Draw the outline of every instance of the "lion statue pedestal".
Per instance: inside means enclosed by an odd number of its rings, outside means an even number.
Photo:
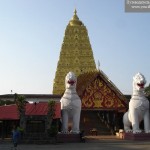
[[[140,73],[137,73],[133,78],[133,94],[131,99],[130,100],[129,104],[129,108],[128,112],[125,113],[123,117],[123,120],[125,133],[130,133],[137,134],[142,132],[142,131],[139,127],[140,122],[143,120],[144,122],[144,133],[150,133],[150,128],[149,107],[149,102],[147,98],[145,97],[144,90],[144,86],[146,83],[145,77]]]
[[[64,94],[60,101],[61,103],[62,120],[62,133],[69,133],[68,128],[68,124],[70,119],[71,121],[72,127],[70,132],[75,134],[79,134],[80,133],[79,126],[80,121],[81,105],[81,101],[78,95],[77,96],[76,87],[77,79],[74,73],[72,72],[70,72],[66,75],[65,82],[66,89]]]

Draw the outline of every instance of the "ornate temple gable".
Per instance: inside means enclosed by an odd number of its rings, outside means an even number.
[[[99,71],[95,72],[91,72],[83,74],[78,77],[77,90],[78,93],[82,100],[82,109],[101,109],[99,110],[105,109],[121,111],[125,111],[127,107],[126,99],[124,96],[117,88],[106,76],[103,72]]]
[[[64,82],[66,74],[70,71],[74,72],[77,76],[83,73],[90,71],[94,71],[96,70],[96,66],[95,63],[91,46],[87,30],[83,23],[78,19],[76,9],[72,18],[69,22],[66,28],[62,46],[61,48],[59,60],[57,66],[57,70],[56,70],[54,82],[53,87],[53,94],[61,94],[63,93],[65,89],[65,85]]]

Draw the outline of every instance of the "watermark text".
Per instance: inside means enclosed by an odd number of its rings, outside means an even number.
[[[125,12],[150,12],[150,0],[125,0]]]

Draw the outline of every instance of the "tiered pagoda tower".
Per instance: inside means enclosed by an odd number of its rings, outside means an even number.
[[[79,19],[77,15],[77,11],[75,10],[72,18],[66,28],[64,37],[60,53],[59,62],[58,60],[57,68],[54,81],[53,88],[53,94],[63,94],[63,93],[65,89],[65,78],[66,74],[70,71],[74,72],[77,76],[83,73],[84,73],[97,70],[96,69],[96,67],[95,63],[91,46],[86,27],[84,25]]]

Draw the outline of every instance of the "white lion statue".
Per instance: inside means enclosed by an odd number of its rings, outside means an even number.
[[[150,126],[149,109],[149,102],[147,98],[145,96],[144,91],[144,87],[146,83],[145,77],[141,73],[137,73],[133,78],[133,94],[130,100],[129,104],[129,108],[128,112],[125,113],[123,117],[124,128],[125,132],[133,132],[133,134],[140,133],[143,131],[139,128],[140,121],[144,120],[144,132],[146,133],[150,133]],[[132,130],[131,128],[132,126]]]
[[[70,119],[72,123],[72,128],[71,133],[78,133],[80,132],[79,127],[80,120],[81,106],[81,101],[78,95],[77,94],[76,89],[77,79],[74,73],[73,72],[69,72],[66,76],[65,79],[65,83],[66,89],[64,94],[60,101],[61,103],[62,120],[62,132],[64,133],[68,133],[68,123]]]

